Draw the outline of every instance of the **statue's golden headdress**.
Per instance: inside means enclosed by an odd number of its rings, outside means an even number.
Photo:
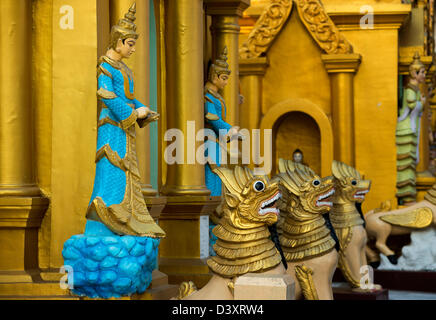
[[[118,39],[124,40],[129,38],[138,39],[139,35],[135,32],[137,28],[135,24],[136,16],[135,18],[136,10],[136,2],[130,8],[128,13],[124,17],[124,18],[119,20],[118,24],[113,26],[111,30],[111,35],[110,48],[115,49],[117,45]]]
[[[227,62],[228,59],[227,54],[228,54],[227,47],[224,47],[223,51],[220,56],[220,57],[216,59],[214,64],[211,65],[209,75],[209,80],[212,80],[213,75],[215,74],[218,76],[222,75],[220,74],[225,74],[230,75],[231,71],[229,68],[229,64]]]
[[[286,160],[282,158],[279,158],[279,172],[282,173],[291,173],[297,169],[311,176],[316,176],[316,174],[311,168],[300,163],[297,163],[291,160]]]
[[[412,75],[412,71],[419,72],[420,69],[425,68],[425,65],[421,62],[419,52],[415,52],[413,59],[413,61],[410,65],[409,67],[409,71],[410,75]]]
[[[280,158],[279,161],[279,169],[280,175],[279,175],[281,179],[283,184],[296,195],[300,195],[300,188],[304,183],[313,179],[317,176],[313,170],[306,166],[299,163],[296,163],[291,160],[287,160]]]
[[[218,167],[212,171],[220,177],[227,190],[233,194],[240,196],[242,193],[248,181],[250,181],[254,176],[250,169],[246,167],[235,166],[233,170],[225,167]]]
[[[334,177],[338,179],[341,179],[349,177],[358,179],[362,179],[362,178],[358,170],[344,163],[334,160],[333,159],[332,168],[332,172]]]

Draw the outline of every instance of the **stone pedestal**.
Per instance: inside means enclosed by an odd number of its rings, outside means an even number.
[[[209,255],[209,238],[208,217],[210,213],[214,211],[221,201],[221,197],[183,196],[176,196],[174,197],[167,197],[168,201],[166,206],[163,211],[159,220],[159,224],[167,234],[166,238],[162,239],[159,249],[159,269],[168,275],[170,283],[175,284],[179,284],[184,281],[193,281],[200,290],[211,278],[211,274],[207,265],[206,261]]]
[[[250,273],[237,278],[234,287],[234,300],[295,300],[295,283],[290,275],[280,275],[258,274]]]
[[[384,289],[367,292],[362,292],[354,291],[350,288],[334,288],[333,290],[333,294],[334,300],[389,300],[389,293],[387,289]]]

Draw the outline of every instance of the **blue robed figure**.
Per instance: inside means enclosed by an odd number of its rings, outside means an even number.
[[[95,178],[93,191],[86,215],[87,221],[84,234],[74,236],[65,242],[63,252],[65,265],[70,265],[74,271],[72,276],[74,288],[71,292],[83,296],[107,298],[145,292],[151,281],[151,273],[156,267],[159,239],[165,236],[165,232],[155,223],[148,211],[141,191],[140,176],[137,163],[135,127],[136,122],[142,128],[152,121],[156,121],[160,116],[135,99],[133,72],[121,61],[134,53],[137,38],[135,21],[136,5],[134,4],[126,15],[111,30],[111,44],[107,54],[100,59],[98,69],[98,96],[102,103],[102,109],[99,115]]]

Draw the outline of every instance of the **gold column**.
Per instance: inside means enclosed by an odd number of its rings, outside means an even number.
[[[428,96],[425,104],[423,107],[423,111],[421,119],[420,131],[419,152],[419,161],[416,168],[417,174],[422,173],[428,170],[429,164],[429,114],[431,106],[430,105],[429,96]],[[428,84],[423,84],[420,89],[423,95],[428,91]]]
[[[262,115],[262,83],[265,72],[268,65],[267,57],[261,57],[263,58],[248,59],[240,60],[239,66],[241,86],[241,93],[244,97],[244,102],[240,110],[240,124],[241,128],[245,128],[250,130],[259,128]]]
[[[333,133],[334,137],[334,159],[345,163],[351,166],[355,166],[355,150],[354,127],[354,76],[357,71],[362,57],[358,54],[330,54],[321,56],[326,69],[330,77]]]
[[[166,183],[162,190],[164,194],[171,196],[186,195],[209,195],[210,191],[206,188],[204,180],[204,167],[198,163],[188,164],[188,152],[192,150],[195,142],[195,151],[203,142],[189,141],[187,134],[187,125],[188,121],[194,122],[196,131],[204,128],[204,107],[203,88],[204,84],[203,69],[203,13],[201,0],[178,0],[180,1],[170,0],[166,3],[166,58],[167,80],[166,85],[167,129],[179,129],[185,133],[184,146],[185,162],[181,164],[168,165]]]
[[[419,161],[417,164],[416,170],[417,174],[416,179],[416,184],[417,194],[416,201],[418,202],[424,199],[424,197],[428,190],[436,183],[436,179],[433,175],[429,170],[430,158],[430,146],[429,135],[430,121],[429,116],[431,113],[431,97],[427,95],[427,99],[425,104],[423,107],[423,113],[421,118],[421,122],[419,142]],[[427,82],[421,86],[420,90],[422,94],[427,94],[429,86]]]
[[[212,35],[212,62],[220,54],[226,45],[228,49],[228,59],[229,67],[232,72],[228,84],[222,92],[223,97],[226,103],[227,110],[226,121],[234,126],[240,124],[239,113],[239,38],[240,28],[238,20],[242,15],[243,11],[250,6],[250,0],[205,0],[207,14],[212,16],[212,23],[211,27]]]
[[[17,1],[11,0],[1,1],[0,10],[0,106],[0,257],[0,282],[32,282],[32,276],[38,268],[38,232],[45,212],[48,206],[48,199],[42,197],[39,187],[36,185],[33,141],[34,133],[34,118],[31,99],[32,95],[31,81],[32,59],[32,1],[28,0]]]
[[[167,198],[167,203],[160,217],[160,226],[165,230],[167,237],[161,241],[159,249],[160,259],[159,264],[160,270],[168,274],[171,283],[180,283],[181,281],[192,280],[200,287],[204,285],[210,277],[209,270],[205,260],[208,255],[208,216],[219,203],[220,197],[209,198],[210,191],[206,188],[204,166],[196,162],[188,164],[188,152],[196,151],[203,142],[195,142],[195,136],[189,136],[187,129],[188,120],[194,122],[196,132],[204,127],[204,105],[203,88],[204,84],[203,69],[203,44],[204,16],[202,0],[167,0],[165,4],[165,52],[166,86],[165,99],[167,108],[165,112],[167,129],[179,129],[184,133],[184,137],[179,146],[184,149],[185,158],[183,163],[167,165],[166,176],[166,182],[161,191]]]
[[[251,133],[253,129],[260,129],[260,123],[262,116],[262,107],[263,77],[266,71],[268,64],[266,56],[261,58],[247,59],[240,60],[239,64],[241,88],[241,93],[244,97],[244,102],[241,106],[240,111],[240,125],[242,129],[248,129]],[[253,170],[254,166],[253,159],[250,159],[250,166]]]

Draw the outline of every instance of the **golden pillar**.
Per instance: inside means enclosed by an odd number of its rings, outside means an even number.
[[[212,16],[212,23],[211,27],[212,37],[212,62],[221,53],[224,47],[228,47],[228,59],[229,67],[232,72],[227,85],[222,93],[224,99],[226,103],[227,110],[226,121],[233,126],[240,124],[239,113],[239,38],[240,28],[238,20],[242,15],[243,11],[250,6],[250,0],[205,0],[207,14]]]
[[[334,140],[334,159],[345,163],[351,166],[356,166],[355,162],[354,113],[354,77],[359,67],[361,60],[360,54],[330,54],[321,56],[326,69],[330,77],[332,116],[332,120]]]
[[[268,66],[268,62],[266,57],[260,57],[262,58],[246,59],[239,60],[240,79],[241,85],[241,93],[244,97],[244,102],[241,106],[240,113],[240,125],[242,129],[248,129],[250,132],[254,129],[259,129],[262,116],[262,107],[263,77]],[[254,169],[254,163],[253,159],[250,159],[250,167]],[[253,147],[254,148],[258,146],[257,142]],[[255,150],[258,155],[260,150]]]
[[[260,57],[262,58],[246,59],[240,60],[239,66],[241,86],[241,93],[244,97],[244,102],[242,105],[240,112],[240,124],[241,128],[245,128],[250,130],[259,128],[262,115],[262,87],[263,77],[268,66],[268,62],[266,57]]]
[[[1,34],[0,43],[0,147],[0,282],[32,282],[32,277],[38,270],[38,232],[45,212],[48,206],[48,200],[42,196],[39,188],[36,183],[34,168],[35,167],[33,142],[34,132],[34,119],[31,99],[32,95],[31,81],[32,59],[32,1],[28,0],[17,1],[11,0],[6,0],[1,2],[0,15],[0,30]]]
[[[203,88],[204,84],[203,69],[203,43],[204,17],[202,0],[170,0],[165,2],[165,9],[166,77],[166,122],[167,128],[182,132],[183,136],[178,138],[177,142],[170,141],[169,145],[176,143],[178,148],[177,152],[183,152],[184,156],[181,162],[167,165],[166,176],[166,182],[161,191],[167,198],[167,203],[160,217],[160,226],[165,230],[167,237],[161,241],[159,249],[160,260],[159,262],[160,270],[168,274],[171,283],[177,283],[188,280],[192,280],[201,288],[210,278],[209,270],[205,260],[208,256],[208,216],[219,203],[219,197],[210,198],[210,192],[205,185],[205,173],[204,166],[197,162],[194,154],[203,141],[196,141],[196,132],[204,127],[204,105]]]
[[[428,93],[429,87],[428,83],[421,84],[420,90],[423,95],[427,95],[426,102],[423,107],[423,113],[420,121],[421,121],[419,141],[419,162],[417,163],[416,172],[417,172],[416,181],[417,196],[416,201],[418,202],[424,199],[424,197],[428,190],[436,183],[436,179],[433,175],[429,170],[430,160],[430,142],[429,138],[431,107],[431,97]]]

